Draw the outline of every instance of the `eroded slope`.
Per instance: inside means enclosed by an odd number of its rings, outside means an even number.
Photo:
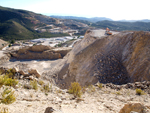
[[[79,82],[82,86],[97,83],[95,82],[109,83],[120,84],[124,84],[128,82],[142,81],[146,80],[150,80],[150,53],[149,55],[150,49],[150,33],[148,32],[122,32],[118,34],[110,36],[101,37],[101,39],[98,35],[96,38],[94,31],[87,31],[86,35],[85,33],[85,38],[74,47],[72,51],[68,54],[66,62],[61,70],[58,75],[58,83],[62,88],[66,88],[69,87],[71,82],[75,81]]]

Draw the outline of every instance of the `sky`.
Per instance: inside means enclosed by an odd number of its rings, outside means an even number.
[[[149,0],[0,0],[0,6],[13,8],[18,9],[23,9],[50,16],[51,15],[73,16],[86,17],[105,17],[110,18],[114,20],[133,20],[150,19],[149,9],[150,11],[149,2],[150,4]]]

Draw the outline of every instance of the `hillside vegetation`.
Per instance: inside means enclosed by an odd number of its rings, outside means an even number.
[[[100,21],[92,24],[91,26],[98,28],[105,28],[109,27],[111,30],[115,30],[122,31],[127,30],[142,31],[150,31],[150,22],[139,22],[141,21],[135,22],[126,22],[112,21],[108,21],[104,20],[106,21]]]
[[[48,24],[53,23],[51,22],[55,23],[55,19],[42,15],[27,11],[23,10],[12,9],[10,8],[5,8],[0,6],[0,38],[4,40],[9,40],[13,39],[18,40],[31,39],[41,37],[50,37],[57,36],[56,34],[46,33],[37,33],[34,29],[38,27],[46,26]],[[67,34],[58,34],[61,36]]]

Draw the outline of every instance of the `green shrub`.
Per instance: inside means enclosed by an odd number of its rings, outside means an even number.
[[[78,82],[75,82],[71,83],[71,86],[69,90],[68,91],[69,93],[74,95],[74,97],[81,97],[82,93],[81,92],[81,87],[79,83]]]
[[[1,88],[3,84],[4,86],[5,81],[6,81],[4,77],[5,76],[0,76],[0,88]]]
[[[10,90],[12,89],[5,88],[1,95],[2,95],[2,98],[1,103],[8,104],[10,104],[16,101],[16,98],[14,94],[14,91]]]
[[[10,44],[7,46],[11,47],[13,45]]]
[[[15,87],[18,83],[19,82],[15,79],[7,78],[5,82],[6,87],[7,86],[10,86]]]
[[[10,78],[14,78],[15,74],[15,70],[14,69],[11,69],[7,70],[7,71],[6,75]]]
[[[3,85],[15,87],[18,83],[18,80],[10,78],[6,75],[4,76],[0,76],[0,87]]]
[[[50,87],[49,84],[50,83],[43,85],[42,89],[40,90],[43,91],[46,93],[51,91],[52,87],[52,84]]]
[[[38,88],[37,81],[35,80],[31,81],[30,80],[30,85],[34,88],[32,89],[38,90]]]
[[[136,90],[136,94],[139,95],[144,95],[144,91],[142,91],[142,90],[137,88]]]

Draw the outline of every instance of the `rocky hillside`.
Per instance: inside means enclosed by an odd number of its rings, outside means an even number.
[[[135,32],[121,32],[121,33],[110,36],[106,36],[99,38],[99,36],[94,33],[96,31],[87,31],[85,35],[85,38],[77,44],[75,46],[72,50],[68,55],[65,63],[58,74],[58,82],[59,86],[63,88],[67,88],[70,86],[71,82],[76,81],[80,83],[83,86],[96,83],[97,82],[105,83],[124,84],[130,82],[132,82],[150,80],[150,53],[150,44],[149,46],[150,40],[150,33],[148,32],[141,32],[143,31]]]
[[[40,15],[42,14],[37,14],[33,12],[24,10],[16,9],[9,8],[3,7],[0,6],[0,39],[6,40],[10,40],[14,39],[17,40],[21,40],[45,37],[45,38],[48,37],[65,36],[68,36],[68,34],[66,33],[53,34],[49,32],[46,32],[48,26],[46,25],[51,25],[57,28],[58,27],[64,28],[68,28],[69,29],[73,27],[82,29],[83,28],[87,25],[80,22],[72,21],[67,23],[67,21],[61,24],[60,23],[59,19],[52,18],[48,16]],[[40,33],[34,30],[38,28],[43,28],[45,32]]]

